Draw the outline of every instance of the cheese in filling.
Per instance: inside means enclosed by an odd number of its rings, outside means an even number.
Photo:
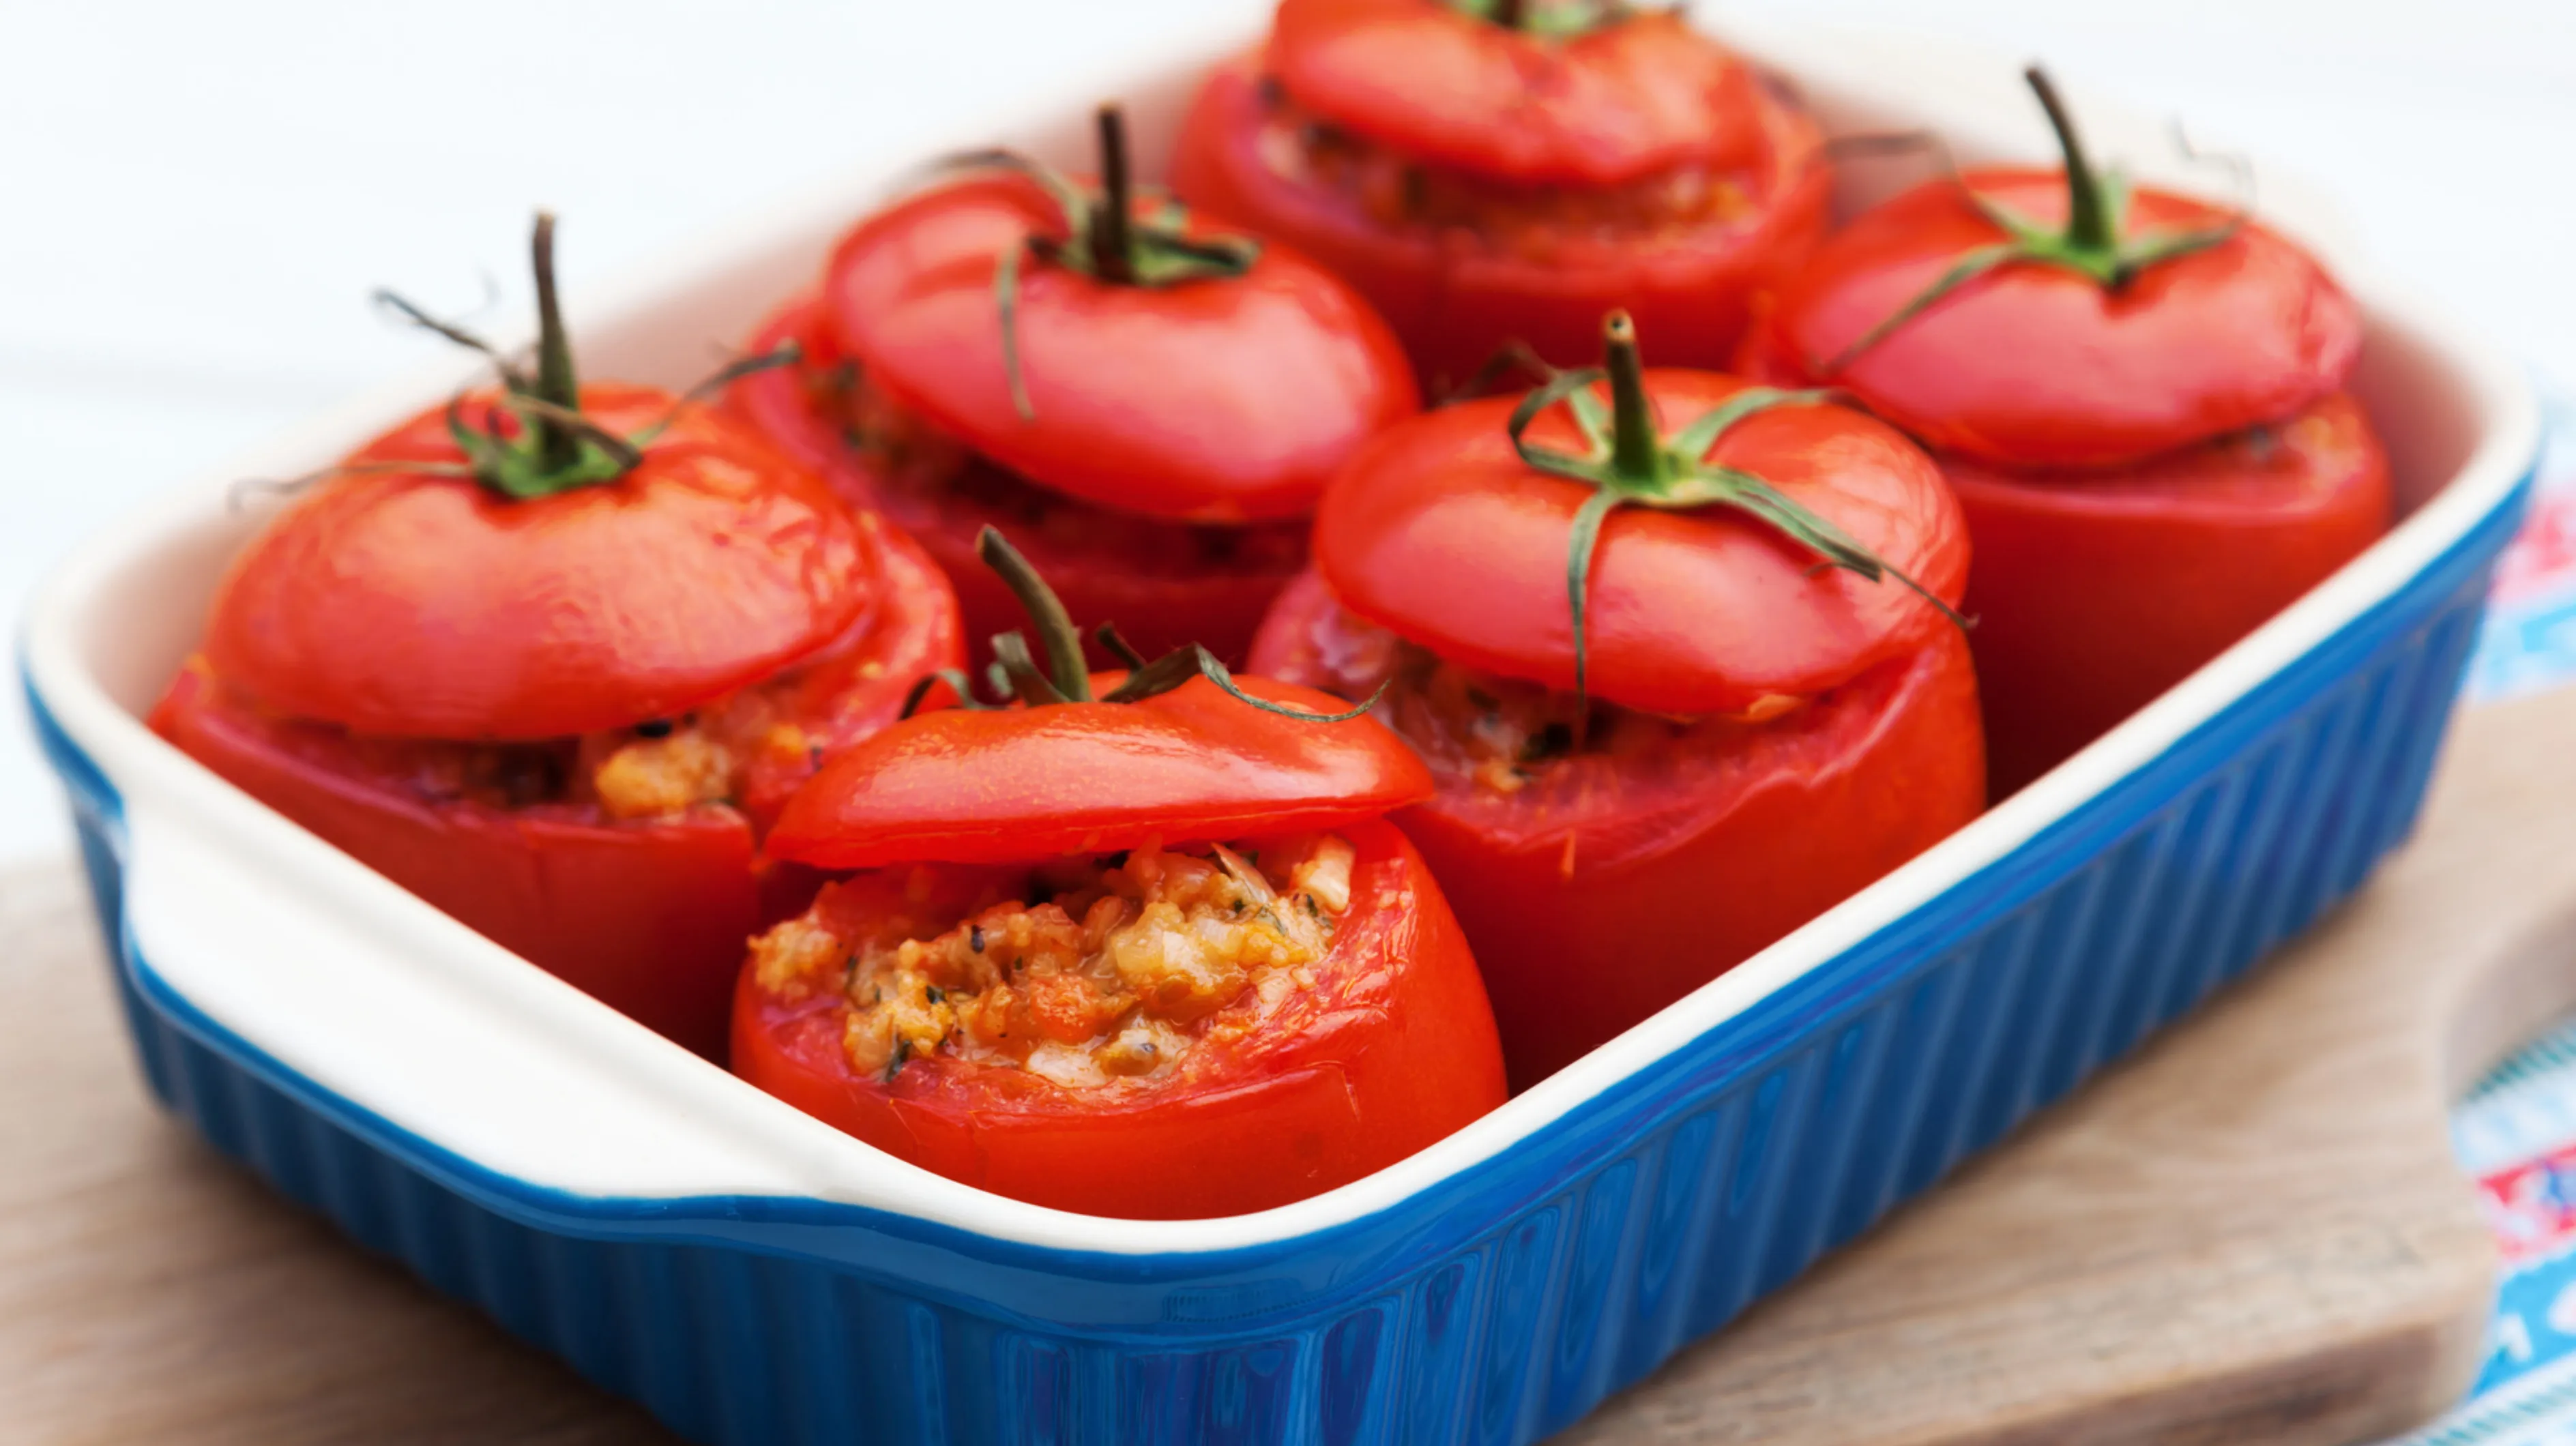
[[[934,1056],[1023,1069],[1071,1089],[1164,1075],[1197,1048],[1256,1028],[1261,1010],[1227,1011],[1248,994],[1267,1004],[1310,986],[1349,905],[1354,851],[1346,839],[1328,834],[1170,849],[1154,847],[1016,872],[931,866],[863,875],[825,889],[811,910],[753,941],[752,963],[758,988],[786,1002],[833,994],[847,1007],[841,1040],[853,1070],[891,1080],[910,1062]]]

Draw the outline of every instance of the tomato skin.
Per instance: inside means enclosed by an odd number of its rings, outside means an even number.
[[[2065,269],[2016,262],[1971,282],[1870,346],[1829,379],[1824,365],[1929,286],[1964,253],[2007,238],[1946,179],[1925,184],[1869,211],[1833,236],[1783,287],[1760,328],[1761,346],[1790,372],[1839,385],[1937,452],[2015,468],[2110,469],[2294,414],[2342,387],[2363,335],[2358,307],[2311,255],[2254,223],[2217,246],[2149,267],[2117,291]],[[2067,207],[2060,171],[1994,167],[1967,172],[1965,183],[2043,224],[2062,224]],[[2129,227],[2195,229],[2223,224],[2229,213],[2192,199],[2149,189],[2134,193]]]
[[[202,664],[185,668],[148,718],[155,731],[226,780],[495,942],[690,1049],[720,1059],[742,940],[770,919],[802,907],[814,889],[809,875],[763,867],[756,855],[755,830],[813,770],[809,760],[754,763],[742,809],[703,807],[676,818],[619,822],[572,803],[507,808],[468,799],[426,799],[400,770],[332,724],[289,720],[249,703]],[[788,701],[816,746],[835,749],[891,721],[912,679],[963,658],[954,605],[934,567],[906,539],[874,518],[862,518],[860,536],[878,550],[882,586],[866,615],[806,669]]]
[[[466,478],[367,468],[390,462],[461,463],[443,407],[423,414],[349,457],[349,467],[298,497],[237,556],[217,590],[204,646],[219,675],[273,712],[387,736],[473,740],[532,740],[593,732],[680,713],[775,672],[843,634],[870,592],[869,556],[848,512],[817,479],[788,464],[757,436],[701,407],[687,407],[625,478],[537,499],[507,500]],[[631,433],[662,417],[674,400],[656,389],[602,384],[583,389],[586,414],[612,432]],[[493,402],[469,396],[464,411],[479,421]]]
[[[1449,406],[1384,433],[1346,470],[1317,515],[1316,567],[1350,610],[1461,664],[1572,691],[1576,676],[1566,577],[1568,536],[1590,486],[1537,472],[1514,454],[1505,429],[1516,399],[1496,398]],[[1815,573],[1815,555],[1747,516],[1712,507],[1683,512],[1628,506],[1612,512],[1601,529],[1587,588],[1588,687],[1594,695],[1638,709],[1683,714],[1744,711],[1766,695],[1804,695],[1833,686],[1953,625],[1902,584],[1841,571]],[[1967,533],[1933,463],[1892,428],[1844,406],[1786,406],[1759,413],[1727,430],[1707,458],[1763,477],[1947,601],[1958,599],[1968,572]],[[1676,430],[1746,387],[1744,381],[1711,373],[1655,369],[1644,375],[1664,427]],[[1560,407],[1529,428],[1530,444],[1580,452],[1579,434]]]
[[[1973,819],[1985,799],[1975,679],[1964,640],[1948,629],[1766,730],[1734,753],[1648,771],[1617,757],[1575,759],[1591,776],[1566,790],[1581,799],[1570,809],[1444,777],[1436,798],[1395,815],[1455,904],[1492,998],[1514,1090],[1525,1089],[1782,937]],[[1288,589],[1253,650],[1256,665],[1283,679],[1319,684],[1330,677],[1317,649],[1341,606],[1312,575]]]
[[[754,1085],[892,1155],[961,1182],[1045,1207],[1121,1218],[1213,1218],[1275,1207],[1359,1178],[1414,1153],[1503,1103],[1503,1070],[1480,980],[1449,907],[1420,857],[1393,826],[1371,819],[1341,830],[1357,851],[1351,903],[1311,989],[1299,989],[1287,1027],[1252,1036],[1239,1046],[1204,1041],[1167,1085],[1111,1105],[1014,1070],[937,1057],[914,1058],[892,1080],[853,1072],[842,1044],[841,1005],[826,995],[787,1005],[759,989],[752,969],[742,971],[734,1014],[732,1067]]]
[[[1347,453],[1371,432],[1420,408],[1420,398],[1396,338],[1352,289],[1287,248],[1267,243],[1244,275],[1159,287],[1113,284],[1034,257],[1024,261],[1016,295],[1017,357],[1032,415],[1020,416],[1011,397],[995,278],[1001,256],[1063,230],[1053,202],[1026,176],[962,178],[867,219],[843,240],[827,266],[821,306],[838,343],[894,401],[999,464],[1052,490],[1105,506],[1181,521],[1232,523],[1303,516]]]
[[[1944,466],[1979,548],[1967,595],[1998,798],[2020,788],[2192,673],[2369,547],[2391,524],[2393,502],[2387,458],[2356,401],[2338,393],[2276,428],[2267,455],[2242,438],[2188,449],[2113,475],[2018,474],[1955,460]]]
[[[1523,341],[1560,366],[1594,361],[1603,314],[1625,307],[1668,364],[1722,367],[1745,328],[1749,297],[1784,278],[1822,239],[1830,222],[1831,179],[1815,123],[1761,86],[1751,87],[1757,145],[1748,215],[1715,224],[1655,234],[1598,236],[1584,229],[1551,235],[1529,249],[1487,245],[1440,228],[1382,219],[1357,201],[1306,177],[1286,174],[1273,162],[1282,132],[1261,87],[1262,57],[1254,54],[1220,66],[1203,84],[1184,123],[1171,168],[1174,191],[1189,201],[1295,246],[1358,288],[1392,327],[1434,394],[1466,381],[1506,342]]]
[[[1011,863],[1063,854],[1112,852],[1162,840],[1221,838],[1337,828],[1430,795],[1431,779],[1419,760],[1382,726],[1367,718],[1328,723],[1289,719],[1253,708],[1201,678],[1134,703],[1088,702],[981,711],[950,709],[921,714],[842,752],[790,803],[768,843],[776,857],[834,870],[912,862]],[[1342,700],[1313,690],[1246,676],[1236,686],[1267,701],[1327,716],[1344,710]],[[1094,692],[1104,695],[1124,678],[1112,671],[1093,676]]]
[[[1751,127],[1757,82],[1745,64],[1698,34],[1676,12],[1646,12],[1573,39],[1546,38],[1506,29],[1433,0],[1281,0],[1269,43],[1272,71],[1299,102],[1360,134],[1435,164],[1529,185],[1607,186],[1632,181],[1684,163],[1733,160]]]
[[[976,539],[985,525],[1000,527],[1049,581],[1085,633],[1102,622],[1116,622],[1124,636],[1149,658],[1196,641],[1238,666],[1279,587],[1306,564],[1303,527],[1277,522],[1244,528],[1241,556],[1201,562],[1212,529],[1147,518],[1113,515],[1071,499],[1036,516],[948,490],[909,486],[848,446],[813,396],[817,379],[845,360],[812,298],[790,302],[763,325],[750,346],[757,353],[793,339],[804,349],[805,363],[745,377],[730,390],[727,407],[825,479],[846,499],[887,516],[914,538],[952,582],[977,667],[990,660],[989,637],[1025,624],[1019,602],[976,554]],[[1093,663],[1106,666],[1115,660],[1094,648]]]

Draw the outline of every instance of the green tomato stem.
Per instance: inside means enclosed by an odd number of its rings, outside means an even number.
[[[2064,239],[2070,247],[2086,251],[2111,252],[2118,242],[2104,185],[2087,158],[2071,116],[2045,72],[2035,64],[2025,69],[2025,78],[2044,109],[2061,148],[2068,191],[2069,207]]]
[[[1604,326],[1605,352],[1604,362],[1612,395],[1612,469],[1625,481],[1650,487],[1662,481],[1664,452],[1651,403],[1645,388],[1641,358],[1633,321],[1625,311],[1614,311]]]
[[[531,252],[539,314],[538,369],[532,389],[537,400],[568,412],[579,412],[578,383],[568,336],[561,314],[556,283],[553,242],[555,218],[550,211],[538,211],[532,235]],[[580,439],[573,430],[541,415],[535,422],[540,457],[546,470],[569,469],[580,462]]]
[[[1121,109],[1114,103],[1101,105],[1096,112],[1102,195],[1090,210],[1090,246],[1094,271],[1102,280],[1117,284],[1130,284],[1136,279],[1131,231],[1132,190],[1129,155]]]

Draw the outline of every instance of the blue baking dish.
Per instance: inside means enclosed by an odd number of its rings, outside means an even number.
[[[454,374],[429,375],[283,439],[90,545],[37,598],[25,638],[25,680],[41,741],[65,781],[139,1060],[161,1102],[289,1196],[694,1438],[710,1442],[1523,1443],[1556,1430],[1787,1279],[2223,984],[2352,890],[2411,826],[2477,628],[2490,566],[2515,529],[2537,443],[2536,413],[2517,370],[2339,256],[2372,321],[2356,387],[2388,435],[2407,517],[2367,555],[2091,749],[1900,871],[1443,1143],[1361,1182],[1258,1216],[1146,1224],[1065,1215],[994,1197],[891,1160],[759,1093],[542,974],[244,797],[154,738],[137,720],[194,638],[216,570],[251,525],[222,505],[230,478],[303,473],[447,392]],[[595,372],[671,380],[809,276],[827,239],[911,161],[889,160],[575,316]],[[1970,154],[2043,143],[2017,116],[2011,67],[1784,31],[1761,46],[1836,125],[1939,124]],[[1175,55],[1068,87],[1003,134],[1066,153],[1091,99],[1124,93],[1150,141],[1215,47],[1175,41]],[[2275,193],[2266,211],[2332,249],[2332,226]],[[2158,151],[2150,128],[2091,118],[2113,149]]]

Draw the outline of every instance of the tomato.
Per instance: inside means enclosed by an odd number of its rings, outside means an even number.
[[[1641,368],[1626,317],[1611,322],[1606,405],[1594,373],[1564,375],[1524,402],[1473,402],[1429,415],[1383,436],[1328,493],[1316,536],[1317,573],[1284,592],[1252,651],[1257,671],[1354,699],[1382,690],[1378,711],[1432,767],[1435,797],[1394,815],[1454,898],[1492,996],[1514,1087],[1525,1088],[1756,952],[1970,820],[1984,803],[1975,681],[1961,633],[1944,614],[1968,578],[1966,530],[1932,463],[1890,428],[1819,394],[1771,394],[1725,376]],[[1599,523],[1588,554],[1579,541],[1587,517]]]
[[[834,250],[817,293],[773,318],[771,334],[799,334],[808,354],[800,376],[754,379],[742,406],[763,427],[922,536],[956,581],[978,641],[1011,625],[1009,601],[974,564],[973,541],[985,526],[1008,526],[1040,558],[1084,623],[1116,619],[1145,646],[1200,641],[1238,662],[1262,607],[1304,560],[1303,519],[1327,478],[1366,435],[1418,409],[1419,396],[1396,339],[1350,287],[1294,253],[1130,187],[1123,127],[1113,107],[1101,112],[1101,180],[1082,184],[1014,155],[984,156],[965,173],[862,221]]]
[[[733,967],[779,878],[756,857],[757,834],[828,755],[896,718],[916,677],[963,663],[955,602],[930,561],[875,514],[855,513],[821,481],[737,423],[653,388],[577,384],[552,300],[548,222],[536,241],[543,330],[535,376],[502,362],[503,390],[469,395],[393,430],[311,484],[241,550],[219,586],[202,647],[150,718],[162,735],[230,781],[487,936],[674,1039],[707,1054],[723,1048]]]
[[[1669,12],[1606,6],[1574,36],[1546,35],[1466,14],[1441,0],[1283,0],[1267,47],[1221,66],[1206,80],[1185,121],[1172,169],[1175,191],[1195,203],[1295,245],[1351,282],[1386,316],[1435,393],[1463,384],[1505,343],[1522,342],[1566,365],[1588,357],[1601,314],[1629,308],[1678,364],[1722,365],[1744,329],[1748,297],[1777,280],[1822,238],[1829,222],[1830,176],[1815,123],[1747,65]]]
[[[1285,521],[1233,526],[1182,523],[1111,510],[1047,491],[939,439],[913,435],[896,443],[876,434],[850,440],[849,402],[854,381],[810,300],[790,303],[755,336],[753,351],[766,352],[791,339],[804,349],[802,363],[744,378],[729,393],[728,406],[863,507],[880,511],[918,540],[954,585],[966,633],[981,663],[987,639],[1018,621],[1018,602],[976,559],[976,539],[986,527],[1007,527],[1080,621],[1119,620],[1138,649],[1155,655],[1196,640],[1230,663],[1240,663],[1272,598],[1306,564],[1306,523]]]
[[[1490,770],[1441,746],[1489,717],[1472,703],[1505,690],[1469,680],[1465,729],[1443,715],[1436,691],[1392,691],[1381,707],[1401,734],[1435,756],[1436,797],[1392,816],[1421,852],[1459,912],[1492,1001],[1515,1090],[1526,1089],[1807,922],[1974,818],[1984,801],[1975,674],[1955,629],[1767,721],[1673,724],[1639,713],[1621,718],[1620,737],[1596,718],[1591,747],[1491,781]],[[1361,697],[1389,675],[1349,666],[1396,640],[1346,612],[1312,574],[1285,592],[1254,648],[1254,667],[1282,679]]]
[[[2339,393],[2275,426],[2186,449],[2110,476],[2003,471],[1957,460],[1946,467],[1978,552],[1965,609],[1978,618],[1973,643],[1987,714],[1992,775],[1998,795],[2019,788],[2154,699],[2343,566],[2386,531],[2394,508],[2387,461],[2357,402]]]
[[[1114,1091],[1069,1089],[1021,1067],[916,1055],[890,1079],[852,1069],[845,1046],[849,1001],[826,992],[793,999],[763,988],[756,969],[744,970],[734,1016],[733,1067],[754,1085],[892,1155],[970,1185],[1051,1208],[1124,1218],[1207,1218],[1268,1209],[1363,1177],[1410,1155],[1502,1103],[1502,1069],[1482,985],[1450,909],[1416,851],[1386,822],[1370,819],[1343,827],[1356,853],[1349,912],[1308,983],[1271,1002],[1247,992],[1206,1023],[1209,1034],[1170,1074]]]
[[[2132,193],[2094,171],[2044,75],[2030,75],[2066,152],[2060,169],[1981,169],[1916,188],[1857,219],[1784,286],[1746,345],[1747,370],[1787,385],[1836,384],[1931,447],[1959,498],[1980,559],[1969,597],[1997,795],[2016,790],[2188,675],[2358,554],[2389,526],[2393,508],[2385,454],[2360,408],[2342,389],[2362,344],[2359,308],[2311,255],[2239,214],[2149,188]]]
[[[1133,1218],[1196,1218],[1266,1209],[1354,1180],[1416,1151],[1502,1102],[1502,1062],[1481,982],[1448,905],[1413,847],[1378,815],[1431,792],[1424,766],[1388,732],[1312,691],[1221,673],[1191,649],[1131,673],[1090,673],[1053,594],[996,537],[985,549],[1037,618],[1051,667],[1016,673],[1017,706],[924,712],[837,756],[791,804],[767,844],[776,857],[813,868],[870,870],[822,891],[812,909],[756,940],[737,987],[733,1068],[755,1084],[898,1158],[982,1188],[1053,1208]]]

